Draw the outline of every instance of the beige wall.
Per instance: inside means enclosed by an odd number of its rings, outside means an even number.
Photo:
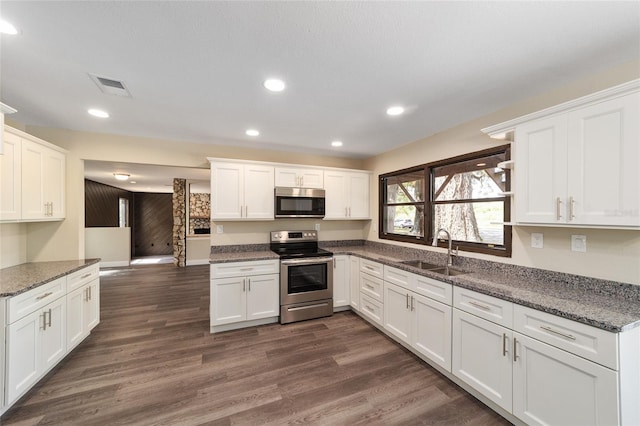
[[[27,250],[26,246],[27,242],[26,236],[27,232],[26,228],[27,224],[0,224],[0,268],[5,268],[27,262]]]
[[[131,258],[130,254],[131,250],[131,228],[127,227],[94,227],[85,229],[85,254],[87,258],[101,258],[101,267],[124,266],[128,266],[130,262]]]
[[[497,261],[632,283],[640,285],[640,231],[578,229],[541,227],[514,227],[513,238],[513,255],[511,260],[492,256],[469,254],[465,255]],[[482,133],[480,129],[533,112],[635,79],[640,78],[640,61],[635,61],[576,82],[572,84],[518,103],[491,114],[367,160],[364,165],[376,175],[499,145],[505,142],[493,140]],[[371,190],[373,211],[376,218],[367,229],[367,239],[378,240],[377,220],[378,190],[376,180]],[[570,238],[572,234],[587,235],[587,253],[582,253],[570,251]],[[544,234],[544,249],[534,249],[530,247],[531,232],[539,232]],[[429,250],[442,250],[438,248],[425,247]]]

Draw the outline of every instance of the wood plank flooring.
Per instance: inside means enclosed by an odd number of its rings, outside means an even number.
[[[345,312],[326,318],[285,325],[276,324],[211,335],[209,331],[209,270],[207,265],[176,268],[172,265],[144,266],[108,270],[101,278],[101,323],[86,340],[1,419],[2,425],[200,425],[314,424],[331,425],[387,424],[508,425],[505,420],[353,313]]]

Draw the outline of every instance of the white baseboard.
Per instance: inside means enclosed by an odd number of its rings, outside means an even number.
[[[101,261],[100,264],[100,268],[113,267],[118,267],[129,266],[130,262],[128,261]]]
[[[186,262],[186,266],[201,265],[209,264],[210,262],[211,261],[207,258],[208,259],[203,259],[187,260]]]

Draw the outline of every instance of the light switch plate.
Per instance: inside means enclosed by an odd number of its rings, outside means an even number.
[[[543,247],[543,233],[532,233],[531,236],[531,247],[536,248],[542,249]]]
[[[315,225],[315,230],[318,231],[320,230],[320,225],[321,224],[317,223]]]
[[[223,232],[223,225],[216,225],[216,231],[218,234],[222,234]]]
[[[571,238],[571,250],[577,252],[585,252],[587,251],[586,246],[586,236],[584,235],[572,235]]]

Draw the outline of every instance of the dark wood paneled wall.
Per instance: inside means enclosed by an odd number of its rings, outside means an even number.
[[[131,224],[131,216],[133,201],[133,193],[125,190],[85,179],[85,227],[119,227],[119,198],[125,198],[129,200],[130,208],[129,224]]]
[[[134,214],[133,231],[134,249],[133,256],[171,255],[173,252],[172,240],[173,220],[172,194],[156,193],[134,193]]]

